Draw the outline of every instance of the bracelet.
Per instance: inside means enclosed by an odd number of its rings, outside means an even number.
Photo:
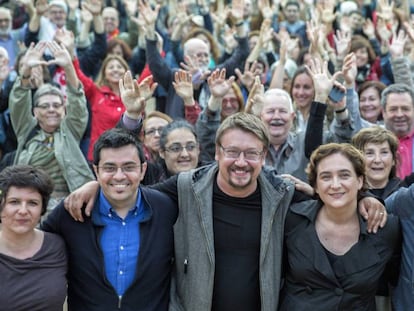
[[[335,114],[336,112],[337,114],[345,112],[347,109],[346,105],[345,107],[339,110],[335,110]]]
[[[244,25],[244,21],[243,20],[235,24],[236,27],[240,27],[240,26]]]

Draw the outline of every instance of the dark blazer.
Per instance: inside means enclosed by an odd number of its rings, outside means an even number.
[[[401,240],[399,221],[397,217],[389,217],[386,226],[375,234],[368,234],[366,230],[366,224],[360,215],[360,233],[359,240],[345,255],[336,257],[336,261],[331,265],[327,252],[319,241],[315,228],[316,215],[323,204],[319,201],[305,201],[291,206],[290,210],[287,215],[285,226],[285,283],[281,295],[280,311],[287,310],[291,311],[298,310],[354,310],[375,310],[375,302],[374,298],[378,287],[378,281],[389,261],[393,258],[394,254],[398,257]]]
[[[141,192],[144,203],[144,212],[146,216],[140,224],[140,248],[137,263],[136,274],[132,283],[125,292],[121,300],[115,290],[106,278],[103,253],[99,242],[103,227],[99,214],[98,199],[90,217],[86,217],[84,223],[76,222],[64,208],[63,202],[56,207],[42,225],[43,230],[57,233],[64,238],[68,251],[68,302],[69,310],[84,311],[111,311],[115,310],[126,311],[157,311],[168,310],[172,261],[174,254],[173,225],[177,217],[178,212],[176,204],[166,195],[152,189],[141,187]]]

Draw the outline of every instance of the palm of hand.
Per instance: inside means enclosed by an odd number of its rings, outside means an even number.
[[[225,95],[229,90],[231,86],[228,82],[220,79],[219,80],[213,81],[210,86],[210,91],[213,96],[217,97],[221,97]]]

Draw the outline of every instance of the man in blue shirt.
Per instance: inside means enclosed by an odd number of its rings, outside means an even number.
[[[60,234],[64,238],[67,245],[69,261],[68,286],[68,309],[77,311],[88,310],[167,310],[169,301],[170,278],[173,254],[173,225],[177,217],[177,207],[168,196],[157,191],[141,187],[140,183],[144,176],[147,166],[141,145],[133,135],[120,129],[113,129],[104,133],[95,144],[93,166],[100,188],[94,210],[90,218],[84,223],[76,222],[64,208],[62,203],[57,207],[42,225],[42,229]]]

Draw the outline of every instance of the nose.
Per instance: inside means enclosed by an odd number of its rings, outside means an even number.
[[[245,158],[244,152],[241,152],[239,156],[236,160],[237,165],[242,166],[242,165],[246,165],[247,163],[247,162]]]
[[[381,160],[380,154],[379,153],[375,153],[374,156],[374,162],[380,162]]]
[[[125,175],[123,169],[122,171],[122,167],[117,167],[115,174],[113,176],[114,178],[118,177],[122,177],[122,179]]]
[[[396,116],[400,117],[404,115],[402,110],[403,109],[399,108],[397,109],[395,115],[396,113]]]
[[[19,214],[23,214],[23,215],[27,214],[28,211],[26,203],[22,203],[19,208],[18,211]]]
[[[331,187],[335,189],[340,187],[340,182],[338,177],[335,176],[332,178]]]
[[[184,157],[182,156],[188,156],[189,154],[189,153],[186,148],[186,147],[183,146],[183,148],[181,152],[180,151],[180,156]]]

